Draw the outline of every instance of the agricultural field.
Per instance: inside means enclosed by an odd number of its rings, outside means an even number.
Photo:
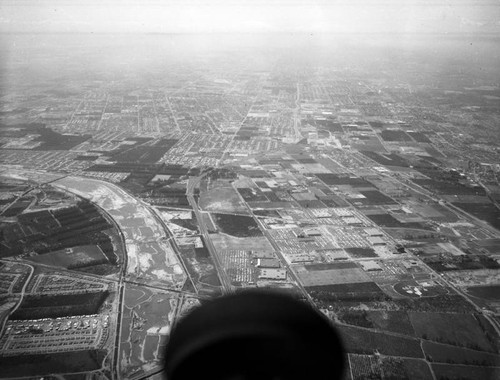
[[[495,349],[486,337],[484,332],[480,324],[472,314],[433,313],[429,312],[425,313],[415,312],[409,312],[408,314],[417,336],[430,340],[462,347],[471,348],[478,350],[490,352],[495,352]]]
[[[471,295],[475,297],[482,298],[488,300],[496,301],[500,301],[500,285],[490,285],[486,286],[479,286],[469,287],[467,288],[467,292]]]
[[[1,358],[2,371],[1,376],[4,378],[32,377],[49,376],[56,372],[59,374],[66,374],[97,371],[103,368],[107,353],[105,350],[88,350],[84,351],[74,351],[46,354],[15,356],[7,356]]]
[[[414,331],[406,312],[402,311],[376,310],[344,310],[336,312],[338,319],[344,323],[357,326],[370,328],[378,330],[402,334],[410,336],[414,336]]]
[[[350,368],[350,374],[353,380],[379,379],[384,380],[425,380],[432,379],[432,375],[429,366],[424,360],[418,359],[412,359],[389,356],[361,355],[348,353]]]
[[[123,258],[121,243],[116,237],[118,232],[106,216],[94,205],[87,201],[74,199],[73,203],[64,202],[63,208],[60,203],[57,208],[42,208],[36,211],[24,212],[15,216],[15,223],[8,223],[1,226],[2,236],[0,240],[3,255],[7,256],[20,255],[29,253],[32,261],[72,269],[91,271],[97,271],[102,274],[115,273],[119,268],[118,264]],[[51,202],[45,198],[43,204],[48,206]],[[50,192],[54,195],[61,192]]]
[[[245,237],[234,237],[226,234],[220,233],[215,234],[210,234],[210,238],[218,251],[225,250],[243,250],[263,252],[275,252],[272,246],[265,236]]]
[[[375,356],[371,355],[348,354],[348,358],[350,366],[350,371],[352,375],[352,380],[377,379],[381,379],[382,377],[380,362],[379,358]]]
[[[388,299],[388,298],[374,282],[365,282],[361,283],[341,284],[336,284],[320,286],[307,287],[306,290],[319,308],[334,308],[338,306],[340,302],[350,302],[354,303],[361,302],[384,301]]]
[[[364,354],[371,355],[376,351],[383,355],[394,356],[400,356],[412,358],[423,358],[424,355],[421,349],[419,340],[414,338],[406,337],[399,337],[369,330],[353,327],[338,325],[338,329],[345,345],[346,350],[351,353]]]
[[[475,380],[479,379],[492,380],[500,378],[500,367],[467,366],[462,365],[433,363],[432,365],[432,369],[437,379],[464,380]]]
[[[253,218],[249,216],[236,215],[232,214],[212,213],[212,218],[218,228],[221,232],[232,236],[245,238],[262,236],[262,232],[257,224]]]
[[[432,362],[441,363],[474,365],[489,366],[500,366],[500,355],[448,345],[449,344],[442,344],[423,340],[422,347],[427,358]]]
[[[347,262],[349,263],[337,263],[313,265],[301,266],[294,266],[294,269],[305,287],[317,287],[334,284],[351,284],[356,283],[369,282],[370,279],[363,270],[353,263]]]
[[[432,374],[428,364],[424,360],[395,357],[382,357],[382,365],[383,379],[392,380],[400,379],[415,380],[423,380],[432,379]]]
[[[89,292],[87,293],[79,294],[76,298],[74,294],[40,295],[29,295],[24,298],[20,306],[12,315],[12,319],[17,320],[24,320],[61,317],[77,315],[84,315],[97,314],[101,306],[109,295],[109,292]]]

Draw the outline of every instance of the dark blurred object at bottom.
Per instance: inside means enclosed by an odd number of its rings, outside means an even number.
[[[271,292],[248,291],[240,294],[218,298],[194,310],[174,327],[167,348],[165,361],[167,380],[185,380],[206,379],[229,380],[267,380],[309,379],[316,380],[341,378],[345,365],[344,353],[339,336],[325,317],[303,302],[284,295]]]

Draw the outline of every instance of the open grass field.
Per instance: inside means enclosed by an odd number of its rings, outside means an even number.
[[[425,313],[421,312],[409,312],[408,314],[417,336],[430,340],[454,345],[463,347],[472,348],[484,351],[494,351],[494,348],[485,335],[480,325],[472,314],[436,313],[429,312]]]

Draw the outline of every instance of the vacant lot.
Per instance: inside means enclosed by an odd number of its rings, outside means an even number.
[[[367,258],[378,257],[378,256],[372,248],[361,248],[357,247],[359,248],[345,248],[345,251],[353,258]]]

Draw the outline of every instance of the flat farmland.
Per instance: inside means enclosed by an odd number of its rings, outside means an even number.
[[[437,379],[450,379],[471,380],[475,380],[479,379],[484,380],[494,380],[500,378],[500,367],[491,367],[473,366],[450,364],[443,364],[433,363],[432,366],[433,371]]]
[[[84,351],[77,351],[58,353],[32,355],[10,356],[1,358],[2,378],[11,378],[32,377],[49,376],[56,372],[59,374],[65,374],[96,371],[102,369],[107,353],[103,350],[86,350]]]
[[[370,310],[346,310],[337,312],[339,319],[348,324],[363,327],[373,328],[379,330],[403,334],[410,336],[414,336],[414,331],[406,312],[402,311]]]
[[[384,375],[383,379],[397,379],[420,380],[425,380],[432,379],[433,377],[428,364],[423,359],[414,359],[395,357],[383,357],[381,366]]]
[[[309,269],[313,266],[301,266],[293,267],[301,280],[304,286],[308,287],[335,284],[345,284],[366,282],[370,281],[369,276],[361,269],[352,263],[340,263],[343,264],[350,264],[350,265],[329,269],[329,267],[320,270]],[[334,266],[339,264],[326,264]]]
[[[212,213],[212,218],[217,226],[219,230],[229,235],[237,237],[255,237],[262,236],[262,233],[254,219],[250,216],[236,215],[232,214]]]
[[[178,294],[173,292],[153,291],[145,287],[140,287],[126,283],[125,291],[119,358],[121,378],[129,378],[132,373],[135,375],[159,368],[163,365],[161,361],[166,343],[166,339],[170,331],[178,303]]]
[[[382,333],[354,327],[342,326],[337,327],[343,341],[346,349],[348,353],[368,354],[372,354],[376,351],[384,355],[395,356],[401,356],[413,358],[424,358],[420,345],[419,339],[398,337]]]
[[[227,250],[241,250],[256,251],[273,252],[274,250],[272,246],[265,236],[247,237],[234,237],[226,234],[220,233],[215,234],[211,234],[209,235],[215,247],[218,251]]]
[[[402,311],[371,310],[367,312],[369,321],[372,321],[375,327],[382,330],[392,332],[399,333],[412,336],[414,335],[414,330],[411,324],[408,316],[406,312]]]
[[[409,312],[408,314],[417,336],[431,340],[463,347],[471,348],[484,351],[494,352],[494,348],[485,336],[485,334],[477,321],[472,314],[437,313]]]
[[[500,301],[500,285],[490,285],[488,286],[476,286],[467,288],[467,292],[471,295],[476,296],[474,297],[482,298],[487,300]]]
[[[427,341],[423,341],[422,346],[425,354],[432,359],[433,362],[463,364],[487,366],[500,366],[500,355],[494,354],[458,347]]]
[[[376,379],[381,378],[382,375],[380,363],[377,357],[373,355],[368,355],[348,354],[351,371],[353,380]]]
[[[91,292],[75,295],[76,294],[33,295],[25,296],[20,306],[12,315],[12,319],[21,320],[26,320],[48,318],[54,318],[78,315],[84,315],[97,314],[102,305],[109,295],[108,291],[101,292]]]
[[[106,211],[117,223],[125,239],[127,255],[127,274],[135,279],[140,278],[162,284],[169,287],[181,289],[187,277],[175,252],[168,242],[161,240],[166,237],[166,233],[155,214],[146,205],[115,185],[100,181],[86,178],[67,177],[54,182],[54,186],[62,188],[92,201]]]

